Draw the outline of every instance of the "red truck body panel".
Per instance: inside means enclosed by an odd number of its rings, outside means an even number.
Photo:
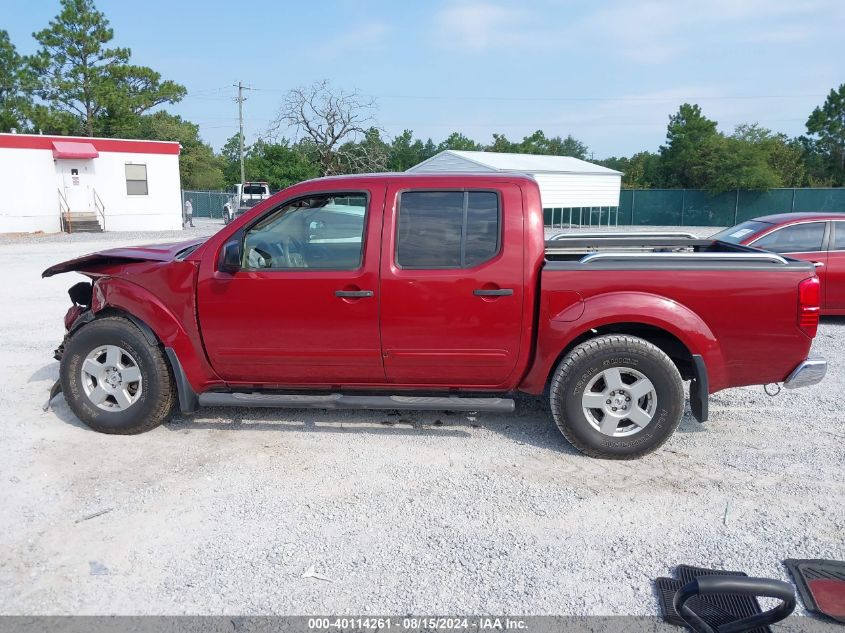
[[[785,270],[743,269],[728,272],[719,268],[634,270],[555,269],[546,262],[542,207],[537,183],[529,177],[515,174],[408,175],[398,174],[326,178],[300,183],[264,201],[198,246],[194,243],[137,249],[116,249],[51,267],[44,275],[78,269],[95,279],[93,313],[110,308],[131,314],[146,323],[166,346],[174,350],[193,391],[302,388],[318,389],[431,390],[541,393],[560,356],[572,343],[593,329],[615,324],[639,324],[663,330],[682,342],[687,351],[705,359],[711,392],[732,386],[783,381],[793,368],[807,357],[812,340],[798,328],[798,283],[814,274],[809,267]],[[366,194],[368,202],[361,263],[357,269],[336,271],[314,269],[221,271],[218,264],[222,248],[268,211],[305,195],[330,192]],[[395,263],[396,221],[401,193],[407,190],[496,191],[501,205],[500,249],[492,259],[472,268],[436,270],[404,270]],[[344,298],[334,295],[337,290],[372,291],[367,298]],[[504,296],[476,296],[478,289],[513,290]]]
[[[807,357],[812,342],[797,326],[796,294],[799,278],[795,278],[795,285],[784,286],[782,272],[747,271],[726,275],[724,271],[657,271],[614,271],[544,274],[539,318],[540,332],[535,363],[521,387],[528,392],[538,393],[563,350],[574,340],[590,330],[611,324],[636,323],[658,327],[676,337],[693,353],[703,356],[708,369],[710,393],[729,387],[782,381],[799,360]],[[581,313],[578,318],[568,319],[573,314],[572,307],[562,310],[554,295],[561,293],[570,296],[577,292],[581,300],[571,302]]]

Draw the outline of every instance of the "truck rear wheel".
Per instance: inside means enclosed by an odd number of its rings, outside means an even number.
[[[670,358],[656,346],[642,339],[626,335],[606,335],[589,340],[577,346],[560,362],[551,380],[550,405],[555,422],[562,433],[575,448],[589,456],[607,459],[635,459],[656,450],[670,437],[679,424],[684,408],[683,382],[677,368]]]
[[[85,325],[71,337],[62,356],[60,371],[62,390],[71,409],[78,418],[95,431],[112,434],[136,434],[155,428],[169,417],[175,403],[175,389],[169,367],[160,348],[150,343],[132,321],[119,317],[103,317]]]

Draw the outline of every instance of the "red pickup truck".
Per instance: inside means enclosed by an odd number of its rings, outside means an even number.
[[[163,423],[176,405],[186,414],[202,406],[512,411],[516,391],[546,398],[557,426],[575,447],[591,456],[621,459],[642,456],[664,443],[677,427],[685,407],[683,380],[690,380],[691,410],[700,422],[707,418],[708,394],[733,386],[782,382],[793,388],[821,381],[826,361],[808,356],[819,318],[819,284],[813,265],[741,245],[669,235],[571,236],[545,242],[540,192],[533,178],[517,175],[429,175],[385,174],[324,178],[301,183],[270,197],[205,241],[107,250],[52,266],[43,276],[77,270],[92,279],[70,289],[73,305],[65,317],[66,337],[55,356],[61,360],[59,386],[75,414],[96,431],[127,434],[142,432]]]

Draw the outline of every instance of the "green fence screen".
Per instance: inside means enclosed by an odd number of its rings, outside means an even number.
[[[544,219],[547,226],[561,226],[570,224],[586,226],[615,225],[620,225],[683,226],[729,226],[758,216],[794,211],[827,212],[845,212],[845,188],[796,188],[761,191],[735,190],[713,196],[702,190],[684,189],[622,189],[619,207],[593,207],[557,209],[544,209]],[[223,207],[230,195],[221,191],[187,191],[183,192],[183,209],[185,200],[191,199],[194,217],[222,218]]]
[[[729,226],[758,216],[795,211],[824,212],[845,212],[845,188],[798,188],[792,189],[773,189],[765,191],[734,190],[713,196],[702,190],[680,189],[623,189],[620,196],[619,215],[619,224],[635,225],[696,226]]]

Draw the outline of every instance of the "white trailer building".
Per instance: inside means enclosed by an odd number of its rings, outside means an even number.
[[[616,223],[620,196],[622,173],[611,169],[572,157],[472,151],[446,150],[406,170],[419,173],[458,172],[497,172],[529,174],[538,182],[544,211],[545,223],[550,226],[612,224]]]
[[[180,144],[172,142],[15,134],[0,134],[0,186],[4,194],[0,197],[0,232],[48,232],[90,230],[126,231],[179,229],[182,225],[181,193],[179,167]]]

